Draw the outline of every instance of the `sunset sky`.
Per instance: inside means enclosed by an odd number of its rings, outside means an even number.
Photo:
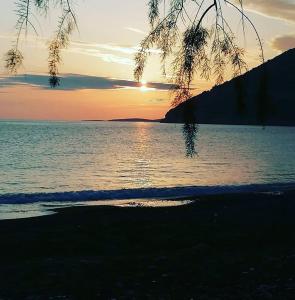
[[[2,60],[0,71],[0,119],[34,119],[59,120],[104,119],[133,117],[152,118],[162,118],[170,106],[171,96],[169,91],[171,80],[169,72],[166,78],[162,77],[158,52],[155,48],[149,61],[141,84],[137,85],[133,80],[134,55],[141,40],[149,30],[147,15],[147,0],[127,0],[123,1],[113,0],[104,1],[94,0],[76,0],[75,10],[77,14],[80,32],[73,35],[70,47],[63,52],[63,63],[60,70],[64,78],[61,85],[57,90],[49,88],[47,82],[47,50],[46,42],[52,37],[57,21],[56,11],[52,11],[46,18],[39,18],[40,26],[36,20],[39,36],[35,36],[33,32],[29,31],[26,40],[22,40],[22,47],[26,61],[16,77],[7,77],[7,73],[4,68],[4,54],[11,46],[15,32],[14,28],[16,20],[16,16],[14,12],[14,0],[6,0],[1,2],[0,19],[0,56]],[[247,14],[255,24],[263,40],[267,60],[290,48],[295,47],[295,0],[244,0]],[[246,31],[246,42],[241,42],[246,48],[249,68],[259,64],[257,53],[257,43],[249,26]],[[194,82],[194,93],[198,94],[212,86],[214,82],[201,80],[197,77]],[[239,19],[234,14],[232,10],[227,8],[228,16],[233,22],[232,26],[241,35],[241,28]]]

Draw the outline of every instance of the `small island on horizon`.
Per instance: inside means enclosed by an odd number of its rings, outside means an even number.
[[[151,122],[158,123],[162,121],[162,119],[154,119],[136,118],[122,118],[118,119],[102,120],[98,120],[92,119],[94,120],[83,120],[81,121],[88,122]]]

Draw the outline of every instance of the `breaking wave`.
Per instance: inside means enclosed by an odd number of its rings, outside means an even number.
[[[260,192],[273,192],[284,191],[292,189],[295,189],[295,183],[281,183],[277,184],[260,184],[238,185],[214,186],[182,186],[178,187],[156,188],[121,189],[115,190],[97,190],[62,192],[49,193],[15,194],[4,194],[0,195],[0,204],[25,204],[43,202],[69,202],[76,203],[74,202],[113,200],[145,199],[158,198],[162,198],[166,199],[192,197],[204,195],[224,194],[235,193]]]

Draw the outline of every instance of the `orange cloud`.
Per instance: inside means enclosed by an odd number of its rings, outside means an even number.
[[[243,0],[244,6],[254,11],[256,11],[266,15],[286,20],[290,21],[295,22],[295,2],[291,3],[293,2],[286,0]],[[238,2],[237,0],[234,2]]]
[[[284,35],[286,36],[281,36],[277,37],[272,41],[271,45],[273,49],[284,52],[285,51],[290,49],[295,48],[295,35]]]

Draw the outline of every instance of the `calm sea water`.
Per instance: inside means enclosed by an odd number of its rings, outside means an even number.
[[[82,122],[34,122],[0,121],[0,203],[14,203],[44,200],[84,199],[124,199],[148,196],[168,196],[195,193],[199,189],[257,184],[295,183],[295,128],[283,127],[269,127],[231,126],[200,125],[196,145],[197,155],[192,158],[186,157],[186,150],[181,125],[148,123]]]

